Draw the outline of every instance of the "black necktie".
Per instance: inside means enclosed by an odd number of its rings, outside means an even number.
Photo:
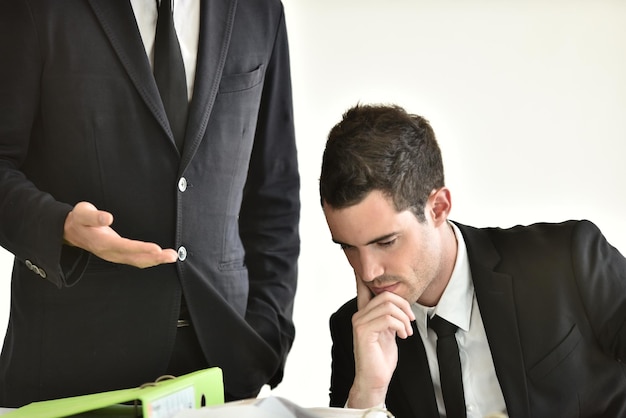
[[[187,86],[184,66],[180,47],[174,26],[171,4],[172,0],[161,0],[159,8],[154,46],[154,75],[170,125],[174,138],[179,150],[182,150],[187,120],[187,111],[188,103]]]
[[[463,388],[461,368],[457,342],[455,336],[456,331],[458,327],[442,318],[436,315],[429,320],[429,327],[435,331],[438,337],[437,344],[437,354],[440,374],[441,386],[443,395],[447,418],[451,418],[466,417],[466,411]]]

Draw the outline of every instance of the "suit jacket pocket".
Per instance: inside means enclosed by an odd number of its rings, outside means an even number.
[[[232,259],[234,260],[221,261],[219,264],[219,270],[222,271],[235,271],[246,270],[245,260],[244,257],[240,257],[242,258]]]
[[[574,324],[560,344],[555,347],[551,352],[538,363],[529,370],[528,375],[532,380],[536,382],[544,378],[563,362],[574,350],[581,340],[581,334],[576,324]]]
[[[241,91],[249,89],[257,85],[262,81],[263,75],[263,67],[265,66],[261,65],[253,71],[246,73],[227,75],[223,75],[219,87],[219,93],[225,93]]]

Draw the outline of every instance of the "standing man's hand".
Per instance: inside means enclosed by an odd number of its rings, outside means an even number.
[[[352,318],[355,361],[355,378],[349,394],[347,406],[353,408],[367,408],[384,404],[389,383],[397,365],[398,353],[396,337],[405,338],[413,334],[411,323],[415,318],[408,302],[403,298],[391,292],[383,292],[375,297],[360,278],[356,276],[357,286],[357,300],[358,310]]]
[[[107,261],[122,264],[126,264],[141,268],[149,267],[165,263],[174,263],[177,259],[177,252],[172,249],[162,249],[158,244],[123,238],[112,229],[113,215],[108,212],[98,210],[93,204],[86,202],[79,202],[66,217],[64,228],[64,239],[67,244],[84,249]]]

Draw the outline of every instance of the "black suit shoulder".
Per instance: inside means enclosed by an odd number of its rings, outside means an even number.
[[[357,299],[353,298],[342,305],[331,317],[331,322],[334,320],[342,320],[346,318],[346,317],[351,318],[353,314],[357,312]]]
[[[521,263],[530,260],[540,260],[544,259],[549,263],[556,255],[571,256],[572,251],[576,252],[585,251],[580,247],[587,245],[592,241],[603,237],[602,233],[595,224],[587,220],[568,220],[560,223],[552,223],[544,222],[525,225],[517,225],[507,228],[492,227],[480,228],[472,227],[456,223],[464,237],[471,262],[476,263],[484,263],[489,267],[496,268],[497,264],[517,261]]]

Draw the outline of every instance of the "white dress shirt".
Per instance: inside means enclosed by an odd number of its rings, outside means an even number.
[[[178,37],[185,68],[188,92],[188,99],[191,100],[194,86],[197,56],[199,34],[200,16],[200,4],[199,0],[175,0],[173,3],[174,25]],[[154,42],[158,12],[156,0],[130,0],[145,49],[151,65],[153,67],[154,47]]]
[[[462,371],[464,393],[468,418],[482,418],[491,414],[506,412],[505,402],[500,388],[476,298],[465,243],[461,233],[455,225],[450,223],[454,231],[458,245],[456,261],[451,278],[437,306],[427,307],[414,303],[412,309],[416,317],[416,325],[424,344],[440,415],[445,416],[445,410],[441,388],[436,350],[437,337],[434,331],[427,327],[427,318],[436,314],[459,327],[456,334]]]

